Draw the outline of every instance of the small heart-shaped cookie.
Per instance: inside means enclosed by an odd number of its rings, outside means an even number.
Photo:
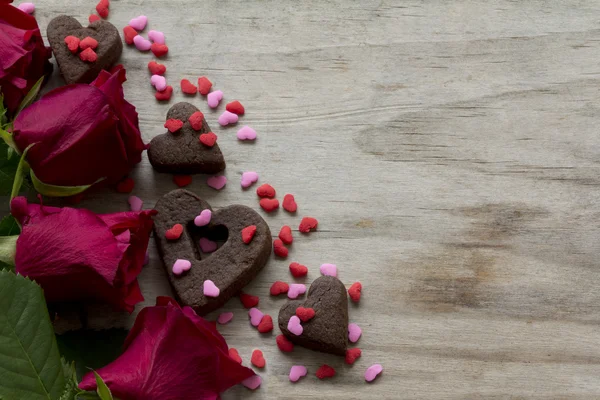
[[[225,161],[217,142],[209,146],[203,144],[199,139],[200,135],[210,133],[211,129],[203,118],[201,130],[194,130],[189,120],[190,116],[199,110],[191,104],[186,102],[181,102],[174,105],[169,109],[166,120],[174,119],[182,121],[183,125],[176,136],[168,132],[157,136],[152,139],[148,152],[149,159],[154,169],[161,172],[180,174],[195,174],[199,173],[212,174],[217,173],[225,169]]]
[[[78,83],[90,83],[97,77],[100,71],[104,69],[108,70],[117,62],[121,55],[123,46],[117,27],[104,20],[95,21],[85,28],[75,19],[69,16],[61,15],[51,20],[47,29],[47,36],[59,68],[67,84]],[[67,36],[73,36],[81,40],[90,37],[99,43],[94,50],[97,56],[96,62],[87,62],[81,59],[78,54],[72,52],[64,41]]]
[[[346,289],[343,283],[333,276],[322,276],[313,282],[308,292],[307,298],[303,300],[290,301],[280,309],[278,323],[282,333],[294,343],[313,350],[345,356],[348,342],[348,310]],[[301,322],[302,329],[297,329],[295,322],[300,321],[296,314],[298,307],[312,308],[316,314],[307,322]],[[290,331],[288,327],[291,317],[293,320],[291,326],[297,334]]]

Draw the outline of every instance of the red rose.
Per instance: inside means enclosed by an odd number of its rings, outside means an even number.
[[[138,125],[138,115],[134,107],[124,99],[122,84],[126,79],[125,71],[120,65],[110,73],[102,70],[97,79],[89,85],[79,84],[69,85],[55,89],[21,112],[14,122],[13,138],[21,152],[31,144],[36,143],[27,154],[27,160],[39,180],[46,184],[64,186],[79,186],[93,184],[102,179],[106,182],[113,183],[120,181],[141,159],[141,153],[145,148]]]
[[[172,299],[165,297],[158,297],[156,306],[144,308],[139,314],[125,341],[123,354],[113,362],[97,371],[110,389],[114,397],[124,400],[217,400],[220,393],[256,374],[250,369],[242,366],[230,357],[226,341],[210,323],[197,315],[190,307],[181,307]],[[82,390],[96,390],[96,383],[93,373],[88,373],[83,379],[79,386]]]
[[[22,230],[16,242],[15,271],[36,281],[43,289],[47,301],[101,301],[112,304],[117,308],[131,312],[137,303],[144,300],[136,279],[142,268],[153,222],[151,217],[157,213],[153,210],[97,215],[88,210],[82,209],[49,207],[36,204],[28,204],[25,197],[17,197],[11,201],[11,213],[22,226]]]
[[[0,91],[4,96],[4,103],[10,112],[14,113],[25,96],[36,82],[44,75],[52,71],[52,66],[48,61],[51,56],[51,48],[45,47],[36,21],[34,17],[5,2],[0,1]]]

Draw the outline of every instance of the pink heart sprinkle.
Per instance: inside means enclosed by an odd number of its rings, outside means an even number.
[[[221,175],[219,176],[213,176],[208,178],[207,181],[208,186],[217,190],[221,189],[225,186],[227,182],[227,178],[225,176]]]
[[[33,14],[33,13],[35,10],[35,6],[33,3],[27,2],[26,3],[22,3],[17,6],[17,8],[24,12],[28,14]]]
[[[303,332],[303,328],[300,322],[300,319],[295,315],[293,316],[292,316],[288,322],[287,329],[292,333],[297,336],[301,335]]]
[[[143,206],[143,202],[139,197],[135,196],[130,196],[128,200],[129,205],[131,211],[141,211]]]
[[[322,264],[320,267],[320,271],[322,275],[329,276],[337,277],[337,269],[336,265],[332,264]]]
[[[258,375],[254,375],[242,381],[242,383],[245,387],[250,389],[253,390],[257,389],[261,384],[262,381],[260,376]]]
[[[133,40],[136,48],[141,51],[146,51],[150,50],[152,43],[148,40],[144,38],[140,35],[136,35]]]
[[[202,237],[204,238],[200,238],[199,243],[202,252],[206,253],[210,253],[215,251],[218,247],[217,243],[209,239]]]
[[[247,171],[249,172],[245,172],[242,174],[241,183],[242,188],[246,188],[250,186],[257,181],[259,177],[257,173],[252,171]]]
[[[307,374],[307,369],[305,366],[299,365],[295,365],[291,367],[289,375],[289,380],[293,382],[297,382],[300,378],[306,376]]]
[[[154,30],[150,30],[148,33],[148,38],[153,42],[159,44],[165,44],[165,36],[163,32],[158,31]]]
[[[306,286],[307,285],[294,283],[289,285],[289,288],[287,293],[289,298],[291,299],[295,299],[300,295],[305,293],[306,291]]]
[[[219,116],[218,121],[218,123],[222,126],[226,126],[230,124],[234,124],[234,123],[238,122],[238,118],[239,118],[237,114],[229,112],[230,111],[225,111]]]
[[[237,138],[240,140],[255,140],[257,136],[257,134],[255,130],[248,126],[243,126],[237,133]]]
[[[212,211],[208,209],[204,209],[199,215],[195,217],[194,222],[195,225],[199,227],[204,226],[209,224],[212,216]]]
[[[142,31],[146,26],[148,20],[149,19],[145,16],[142,15],[132,19],[129,21],[129,25],[133,28],[138,31]]]
[[[373,381],[383,370],[383,369],[382,365],[378,364],[374,364],[368,368],[367,369],[364,376],[366,381],[369,382]]]
[[[218,316],[217,321],[218,323],[223,325],[229,323],[233,318],[233,312],[224,312],[226,313],[222,313]]]
[[[205,280],[203,284],[203,294],[208,297],[218,297],[220,293],[220,289],[210,280]]]
[[[175,275],[180,275],[185,271],[186,271],[190,270],[191,266],[191,262],[187,260],[181,259],[177,259],[175,263],[173,264],[172,271]]]
[[[257,327],[260,323],[264,315],[259,309],[253,307],[253,308],[250,309],[248,313],[250,318],[251,325]]]
[[[214,108],[216,108],[219,104],[223,97],[223,92],[219,90],[212,92],[207,95],[207,99],[209,107]]]
[[[352,343],[356,343],[359,339],[361,337],[362,331],[360,327],[355,323],[350,323],[348,326],[348,335],[349,339]]]
[[[167,82],[165,77],[160,75],[152,75],[151,80],[150,78],[151,83],[155,88],[157,91],[161,92],[165,90],[167,86]]]

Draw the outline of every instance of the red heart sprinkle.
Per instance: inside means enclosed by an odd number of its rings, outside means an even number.
[[[301,321],[303,322],[307,322],[313,318],[315,316],[315,312],[313,308],[309,308],[299,307],[296,310],[296,314]]]
[[[67,45],[68,49],[72,52],[71,53],[75,54],[78,52],[79,48],[80,39],[74,36],[69,36],[65,37],[64,41]]]
[[[166,231],[165,235],[166,239],[171,240],[176,240],[180,238],[183,232],[183,226],[180,224],[175,224],[172,228]]]
[[[207,78],[203,76],[198,79],[198,90],[201,95],[207,95],[210,91],[212,86],[212,82]]]
[[[294,347],[294,345],[288,338],[281,334],[276,337],[276,342],[279,349],[283,352],[292,352]]]
[[[116,188],[117,192],[122,193],[130,193],[133,189],[135,185],[134,179],[130,178],[126,178],[117,184]]]
[[[96,6],[96,10],[101,17],[103,18],[107,18],[109,13],[109,4],[110,6],[109,0],[100,0],[98,4]]]
[[[267,212],[272,212],[279,208],[279,201],[276,199],[270,199],[264,198],[259,201],[259,205]]]
[[[262,351],[258,349],[257,349],[253,351],[251,358],[251,363],[258,368],[264,368],[266,364]]]
[[[297,211],[297,205],[295,201],[294,196],[291,194],[286,194],[283,199],[283,201],[282,205],[285,210],[291,213],[293,213]]]
[[[155,98],[160,101],[166,101],[170,100],[173,90],[172,86],[168,85],[164,91],[160,92],[157,91],[155,94]]]
[[[275,281],[272,285],[270,289],[270,293],[273,297],[278,295],[287,293],[289,289],[289,285],[287,283],[280,281]]]
[[[239,101],[236,100],[231,102],[226,105],[226,110],[232,113],[239,115],[243,115],[245,112],[245,110],[243,106]]]
[[[179,187],[184,187],[192,183],[192,176],[190,175],[174,175],[173,178],[174,183]]]
[[[80,59],[83,61],[92,63],[97,61],[97,55],[93,49],[89,48],[88,48],[84,50],[79,54]]]
[[[361,295],[362,288],[362,284],[359,282],[354,282],[356,283],[352,284],[348,291],[350,297],[353,302],[359,302]]]
[[[259,197],[266,197],[271,198],[275,197],[276,193],[275,189],[270,185],[268,184],[263,184],[257,188],[256,192]]]
[[[346,351],[345,360],[346,364],[352,365],[357,359],[361,356],[362,352],[360,348],[351,348]]]
[[[92,24],[92,23],[97,21],[101,19],[100,18],[99,16],[95,14],[91,14],[88,18],[89,23]]]
[[[299,226],[299,231],[303,233],[307,233],[311,231],[312,229],[316,229],[318,222],[315,218],[309,217],[304,217],[301,221],[300,225]]]
[[[95,49],[96,49],[98,45],[98,41],[95,39],[91,37],[88,36],[86,37],[80,41],[79,46],[81,50],[84,50],[88,48]]]
[[[166,71],[166,66],[160,64],[155,61],[150,61],[148,64],[148,68],[152,75],[163,75]]]
[[[182,92],[186,94],[194,95],[196,94],[198,90],[196,86],[191,83],[188,79],[182,79],[180,83],[181,88]]]
[[[236,348],[230,347],[228,351],[229,353],[229,357],[233,359],[235,361],[240,364],[242,364],[242,359],[237,350]]]
[[[167,45],[163,44],[153,43],[151,46],[151,50],[154,55],[159,58],[163,56],[168,53],[168,49]]]
[[[217,135],[212,132],[207,132],[209,133],[202,134],[198,137],[200,142],[208,147],[213,147],[217,140]]]
[[[255,307],[259,304],[259,297],[257,296],[251,295],[244,293],[240,293],[239,298],[240,296],[240,300],[245,308],[248,309]]]
[[[183,123],[181,120],[175,119],[170,119],[165,122],[164,127],[167,128],[169,132],[174,133],[178,131],[183,127]]]
[[[133,38],[138,35],[138,32],[132,27],[128,25],[123,28],[124,37],[126,44],[131,45],[134,43]]]
[[[256,225],[251,225],[242,229],[241,233],[243,242],[248,245],[252,240],[255,234],[257,229]]]
[[[284,225],[281,229],[279,233],[279,237],[283,243],[288,245],[292,244],[293,240],[292,232],[290,227],[286,225]]]
[[[203,125],[204,116],[202,112],[200,111],[196,111],[188,119],[193,129],[197,131],[201,130],[201,129]]]
[[[267,333],[272,331],[273,329],[273,321],[271,316],[266,314],[265,314],[261,320],[257,328],[260,333]]]
[[[282,258],[286,258],[288,255],[288,250],[280,239],[275,239],[273,242],[273,248],[275,255]]]
[[[335,372],[336,373],[334,368],[328,365],[324,364],[317,370],[316,375],[319,379],[323,379],[328,378],[335,376]]]
[[[294,277],[301,277],[306,276],[308,272],[308,268],[307,267],[296,262],[292,262],[289,266],[289,269],[291,273]]]

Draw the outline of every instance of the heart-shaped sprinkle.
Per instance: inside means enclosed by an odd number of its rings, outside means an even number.
[[[200,238],[199,240],[199,244],[200,248],[203,253],[210,253],[215,251],[218,247],[217,243],[207,238]]]
[[[237,114],[232,113],[228,111],[225,111],[220,115],[218,119],[218,123],[222,126],[226,126],[230,124],[234,124],[238,122],[238,118]],[[212,93],[208,96],[212,95]]]
[[[199,135],[199,141],[204,145],[208,147],[213,147],[218,139],[217,135],[212,132],[210,132]]]
[[[148,38],[153,42],[159,44],[165,44],[165,36],[163,32],[155,30],[150,30],[148,33]]]
[[[210,209],[206,209],[201,211],[201,213],[197,216],[196,216],[194,220],[194,224],[199,227],[204,226],[209,224],[212,216],[212,212]]]
[[[291,213],[293,213],[297,211],[297,204],[296,204],[294,196],[291,194],[286,194],[283,199],[282,206],[285,210]]]
[[[308,372],[306,367],[301,365],[295,365],[291,367],[289,375],[289,380],[292,382],[296,382],[301,378],[307,375],[307,371]]]
[[[34,10],[35,12],[35,7],[34,3],[26,2],[24,3],[22,3],[17,6],[18,9],[28,14],[33,14]]]
[[[278,236],[281,240],[283,243],[288,245],[292,244],[293,240],[292,232],[290,227],[286,225],[284,225],[281,229]]]
[[[315,315],[315,310],[312,308],[298,307],[296,310],[296,314],[300,319],[303,322],[307,322],[312,319]]]
[[[322,264],[320,267],[320,271],[322,275],[329,276],[337,277],[337,269],[336,265],[332,264]]]
[[[257,136],[257,134],[255,130],[248,126],[243,126],[239,131],[238,129],[237,136],[238,140],[255,140]]]
[[[209,280],[205,280],[203,284],[203,294],[208,297],[218,297],[220,293],[220,289],[215,285],[213,281]]]
[[[230,347],[228,351],[229,355],[229,357],[240,364],[242,364],[242,359],[237,350],[236,348]]]
[[[272,285],[270,289],[270,293],[273,297],[278,295],[287,293],[289,289],[289,285],[287,283],[280,281],[275,281]]]
[[[97,21],[101,19],[100,18],[99,16],[95,14],[91,14],[88,18],[89,23],[92,24],[92,23]]]
[[[146,27],[148,20],[147,16],[142,15],[137,17],[130,20],[128,25],[137,30],[137,31],[141,31]]]
[[[98,41],[95,39],[89,36],[86,37],[80,41],[79,46],[80,49],[83,50],[90,48],[94,50],[98,47]]]
[[[318,222],[315,218],[309,217],[303,217],[299,226],[299,231],[303,233],[307,233],[317,228]]]
[[[196,112],[192,113],[188,119],[192,127],[195,131],[198,131],[202,129],[203,125],[204,118],[204,114],[200,111],[194,111]]]
[[[166,239],[171,240],[176,240],[180,238],[183,232],[183,226],[180,224],[175,224],[173,227],[166,231],[165,235]]]
[[[128,25],[123,28],[123,31],[124,37],[126,44],[130,45],[134,44],[134,39],[138,34],[138,32],[132,27]]]
[[[65,37],[64,41],[71,53],[75,54],[77,53],[79,49],[80,39],[74,36],[69,36]]]
[[[160,101],[167,101],[171,98],[173,90],[172,86],[168,85],[164,91],[157,91],[155,94],[155,98]]]
[[[249,244],[252,240],[255,234],[257,229],[256,225],[250,225],[250,226],[243,228],[241,232],[242,237],[242,241],[246,244]]]
[[[360,282],[356,282],[348,289],[348,293],[350,297],[353,302],[359,302],[359,301],[361,297],[362,285]]]
[[[383,369],[382,365],[378,364],[374,364],[368,368],[367,369],[364,376],[366,381],[369,382],[373,381],[383,370]]]
[[[186,94],[195,95],[197,92],[197,87],[191,83],[188,79],[182,79],[180,83],[181,88],[182,92]]]
[[[294,316],[290,317],[290,318],[287,325],[287,329],[293,334],[297,336],[301,335],[303,331],[303,328],[298,317],[294,315]]]
[[[253,351],[251,358],[251,363],[258,368],[264,368],[266,364],[262,351],[258,349],[257,349]]]
[[[289,266],[290,273],[296,278],[306,276],[308,272],[308,268],[307,267],[296,262],[292,262]]]
[[[273,329],[273,321],[271,316],[266,314],[263,317],[257,328],[260,333],[267,333],[272,331]]]
[[[98,13],[101,17],[106,19],[108,17],[109,13],[109,0],[100,0],[97,4],[95,8]]]
[[[174,133],[178,131],[183,127],[183,123],[181,120],[175,119],[170,119],[165,122],[164,127],[168,129],[169,132]]]
[[[231,102],[226,105],[226,110],[230,112],[234,113],[238,115],[242,115],[246,112],[243,106],[239,101],[236,100]]]
[[[217,321],[219,324],[224,325],[228,323],[232,320],[234,315],[233,312],[224,312],[226,313],[222,313],[218,316]]]
[[[259,205],[267,212],[272,212],[279,208],[279,201],[276,199],[272,199],[264,198],[259,201]]]
[[[242,385],[249,389],[254,390],[260,387],[262,380],[260,376],[258,375],[254,375],[242,381]]]
[[[84,50],[79,54],[79,58],[83,61],[92,63],[97,61],[97,56],[96,52],[92,49],[88,48]]]
[[[147,66],[152,75],[163,75],[166,71],[166,66],[163,65],[154,61],[150,61]]]
[[[257,173],[253,171],[247,171],[242,174],[241,181],[241,185],[243,188],[247,188],[257,181],[259,177]]]
[[[345,360],[346,364],[352,365],[357,359],[361,356],[362,352],[360,348],[351,348],[353,349],[349,349],[346,351]]]
[[[174,175],[173,178],[174,183],[179,187],[184,187],[190,184],[191,184],[192,180],[193,179],[191,175]]]
[[[307,289],[306,290],[306,285],[302,284],[298,284],[294,283],[289,285],[289,289],[287,293],[289,298],[291,299],[295,299],[299,296],[305,293]]]
[[[168,53],[168,46],[164,44],[152,43],[151,46],[151,50],[154,55],[159,58],[163,56]]]
[[[143,206],[143,202],[139,197],[135,196],[130,196],[128,199],[129,207],[130,205],[130,210],[133,211],[138,212],[136,211],[141,211]]]
[[[288,255],[288,250],[280,239],[275,239],[273,242],[273,250],[275,255],[282,258],[286,258]],[[265,200],[267,199],[262,199]]]
[[[212,108],[216,108],[219,104],[223,97],[223,92],[219,90],[218,90],[208,94],[207,98],[208,106]]]
[[[152,43],[148,40],[144,38],[140,35],[139,34],[133,38],[133,42],[136,48],[141,51],[147,51],[151,49]]]
[[[259,297],[257,296],[252,295],[244,293],[240,293],[239,298],[245,308],[248,309],[255,307],[259,304]]]
[[[283,352],[292,352],[294,347],[294,345],[288,338],[281,334],[276,337],[276,342],[279,349]]]
[[[129,193],[134,189],[135,183],[133,179],[128,177],[118,183],[116,187],[117,192],[122,193]]]
[[[317,370],[316,375],[319,379],[331,378],[331,377],[335,376],[336,373],[334,368],[328,365],[324,364]]]
[[[354,343],[358,341],[361,336],[362,332],[361,328],[355,323],[350,323],[348,326],[348,335],[350,342]]]
[[[207,78],[203,76],[198,79],[198,90],[201,95],[207,95],[210,91],[212,87],[212,82]]]
[[[227,183],[227,179],[224,175],[220,175],[218,176],[213,176],[208,178],[207,181],[208,186],[209,186],[214,189],[219,190],[223,188],[226,184]]]
[[[257,188],[256,192],[259,197],[264,198],[264,197],[271,198],[275,197],[276,193],[275,189],[270,185],[268,184],[263,184]]]
[[[167,82],[165,77],[161,75],[152,75],[150,80],[152,85],[156,88],[156,90],[160,92],[165,90],[167,86]]]
[[[260,310],[254,307],[249,310],[248,314],[250,318],[250,322],[252,326],[257,327],[260,323],[264,315]]]
[[[184,272],[190,270],[191,266],[191,262],[187,260],[181,259],[177,259],[173,265],[172,270],[173,274],[177,275],[181,275]]]

